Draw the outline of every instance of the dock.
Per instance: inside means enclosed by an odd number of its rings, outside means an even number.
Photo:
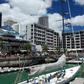
[[[3,68],[0,67],[0,73],[3,73],[16,71],[26,69],[30,68],[28,67],[24,67],[18,68],[20,67],[16,68],[10,67],[11,68],[7,67]]]
[[[77,63],[81,64],[82,62],[82,61],[70,60],[68,61],[67,62],[67,63],[72,64],[79,64]]]
[[[84,78],[76,78],[74,81],[70,82],[70,84],[84,84]]]

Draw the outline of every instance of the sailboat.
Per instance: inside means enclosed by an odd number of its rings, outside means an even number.
[[[73,67],[66,69],[65,69],[58,71],[53,72],[43,75],[38,76],[40,77],[36,77],[32,79],[27,80],[29,81],[24,81],[20,83],[17,84],[65,84],[69,82],[74,78],[76,74],[79,70],[80,69],[80,65]],[[58,60],[57,62],[48,64],[44,64],[40,66],[39,65],[31,67],[29,67],[31,68],[29,69],[33,71],[29,74],[32,75],[38,72],[42,72],[42,71],[53,68],[53,67],[58,68],[59,67],[63,67],[66,61],[66,56],[63,54]],[[63,27],[64,25],[64,21],[63,22]],[[69,1],[68,4],[69,6]],[[70,13],[70,8],[69,11]],[[67,0],[63,0],[65,1]],[[64,20],[64,18],[62,19]]]
[[[75,78],[76,73],[79,71],[80,67],[81,66],[77,66],[75,67],[69,68],[64,71],[66,72],[60,72],[58,71],[46,74],[47,75],[42,75],[38,77],[33,78],[35,79],[31,79],[28,81],[24,81],[20,83],[17,84],[65,84],[69,82],[70,81]]]
[[[80,65],[66,69],[61,70],[49,73],[44,75],[39,75],[41,76],[30,79],[27,81],[28,80],[18,83],[19,84],[65,84],[69,82],[73,79],[75,78],[76,74],[79,70],[80,69]],[[61,67],[65,65],[65,60],[66,62],[65,57],[65,55],[63,54],[58,60],[57,62],[48,64],[38,65],[33,67],[34,69],[33,73],[32,71],[31,74],[32,75],[36,73],[42,73],[40,72],[44,71],[48,69],[52,69],[53,67],[58,68],[56,67]]]
[[[66,69],[64,69],[57,71],[53,72],[43,75],[41,75],[38,77],[33,78],[28,80],[29,81],[24,81],[20,83],[17,84],[65,84],[69,82],[70,81],[75,78],[76,73],[79,71],[80,67],[80,65]],[[61,68],[65,65],[66,61],[66,57],[64,53],[58,60],[57,62],[48,64],[37,65],[35,66],[30,66],[32,72],[29,74],[32,75],[36,73],[40,73],[46,70],[51,69],[54,67],[54,68],[58,68],[61,67]]]

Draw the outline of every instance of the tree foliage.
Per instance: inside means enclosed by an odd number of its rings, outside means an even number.
[[[43,51],[46,52],[48,51],[48,47],[46,43],[44,46],[43,44]]]
[[[0,49],[2,52],[3,45],[3,41],[0,40]]]
[[[58,55],[61,51],[60,47],[56,47],[56,52]]]
[[[24,49],[28,51],[31,51],[32,45],[30,43],[26,43],[24,46]]]

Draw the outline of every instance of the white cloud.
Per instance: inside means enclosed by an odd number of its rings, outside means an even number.
[[[55,14],[51,14],[47,15],[49,16],[49,27],[57,32],[59,32],[61,34],[63,27],[62,28],[62,23],[61,19],[62,21],[62,16],[58,13],[53,13]]]
[[[84,26],[84,15],[79,16],[81,15],[77,16],[73,18],[72,19],[72,23],[75,25]]]
[[[54,31],[59,32],[60,36],[63,28],[62,25],[62,21],[58,21],[62,19],[62,16],[60,14],[56,13],[53,14],[49,14],[48,17],[49,15],[49,26],[50,28],[56,30]],[[66,24],[68,22],[73,24],[73,26],[84,26],[84,15],[80,15],[78,16],[72,17],[70,21],[70,19],[66,19],[65,22]],[[66,26],[66,28],[67,28],[67,27]]]
[[[7,4],[3,4],[1,5],[0,6],[0,11],[2,12],[3,16],[3,22],[7,20],[8,19],[10,19],[22,24],[24,24],[36,22],[38,21],[38,16],[33,16],[22,13],[20,9],[16,7],[15,7],[12,9],[9,8],[11,7]],[[36,17],[37,17],[37,18],[36,19]]]
[[[0,12],[4,13],[2,14],[7,14],[10,9],[10,6],[7,4],[0,4]]]
[[[10,0],[10,4],[14,6],[13,7],[11,10],[9,4],[3,4],[0,8],[2,9],[0,9],[3,13],[3,21],[8,20],[6,19],[11,19],[20,23],[23,25],[25,25],[29,23],[37,22],[38,21],[38,17],[40,17],[42,15],[46,14],[47,10],[47,8],[51,6],[52,4],[52,0]],[[62,21],[57,21],[59,20],[63,19],[62,18],[60,14],[56,13],[52,14],[48,14],[49,18],[49,27],[57,32],[59,32],[61,35],[62,29]]]
[[[33,23],[38,21],[38,17],[47,13],[47,8],[51,6],[52,4],[52,0],[10,0],[10,4],[14,7],[11,9],[10,10],[10,5],[6,3],[7,4],[0,4],[0,12],[4,13],[3,14],[3,21],[8,20],[6,19],[11,19],[16,21],[23,25],[25,25],[29,23]],[[49,18],[49,26],[50,28],[55,30],[57,32],[61,33],[62,29],[62,21],[57,21],[59,20],[63,19],[62,18],[60,14],[56,13],[52,14],[48,14]],[[77,16],[72,18],[72,21],[73,25],[77,25],[84,26],[84,15],[80,15],[82,16]],[[74,1],[80,4],[80,5],[84,5],[84,0],[76,0]],[[70,20],[67,21],[71,22]]]
[[[51,2],[53,1],[50,0],[10,0],[10,4],[14,6],[15,7],[17,7],[21,9],[21,11],[25,13],[25,14],[38,15],[38,14],[42,15],[47,13],[47,10],[46,9],[51,6]]]
[[[39,21],[38,20],[38,16],[39,18],[42,14],[43,15],[47,13],[47,8],[51,6],[52,2],[52,0],[9,0],[11,5],[14,7],[11,9],[9,4],[5,3],[7,4],[0,4],[0,10],[3,14],[3,21],[8,20],[6,19],[11,19],[23,24],[31,23]]]
[[[78,15],[80,16],[76,16],[72,18],[71,17],[71,21],[70,19],[66,20],[71,23],[75,26],[84,26],[84,15]]]
[[[4,13],[3,14],[3,21],[2,19],[3,22],[9,19],[13,20],[17,22],[21,25],[22,25],[21,29],[24,30],[25,30],[25,26],[30,23],[34,23],[38,22],[38,18],[43,15],[46,14],[47,14],[47,8],[51,6],[52,4],[52,0],[7,0],[11,3],[8,3],[0,4],[0,12]],[[10,4],[12,7],[13,8],[10,8]]]
[[[84,0],[75,0],[75,1],[77,4],[84,5]]]

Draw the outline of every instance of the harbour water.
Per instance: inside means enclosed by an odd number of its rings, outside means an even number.
[[[12,72],[8,73],[0,74],[0,84],[14,84],[15,81],[18,73],[18,71],[16,72]],[[28,79],[28,78],[34,77],[40,75],[38,74],[34,74],[36,75],[29,77],[28,74],[28,73],[25,69],[21,74],[21,78],[20,82],[21,82]],[[76,64],[66,64],[65,68],[69,68],[70,67],[78,65]],[[82,72],[81,74],[81,68],[80,70],[76,75],[76,77],[81,77],[82,75],[81,76]],[[50,72],[57,71],[55,69],[50,71],[49,71],[41,73],[41,74],[45,74]]]

